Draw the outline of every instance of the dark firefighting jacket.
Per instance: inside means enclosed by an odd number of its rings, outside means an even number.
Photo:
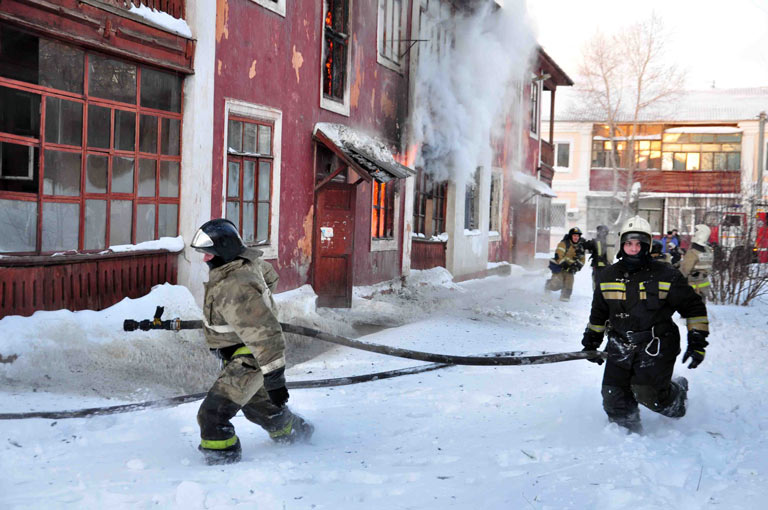
[[[686,319],[688,330],[709,331],[706,307],[700,296],[696,294],[679,271],[668,264],[653,260],[649,260],[633,273],[622,260],[608,267],[598,275],[592,305],[588,328],[597,333],[608,332],[608,336],[630,344],[647,346],[657,339],[661,342],[659,346],[652,346],[673,355],[679,354],[679,332],[671,317],[677,312]]]
[[[597,267],[602,268],[608,266],[609,264],[607,253],[607,242],[605,237],[597,237],[597,238],[585,241],[583,245],[585,250],[590,252],[591,267]]]

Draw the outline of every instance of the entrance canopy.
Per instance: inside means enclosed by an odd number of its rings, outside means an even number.
[[[553,198],[557,196],[550,186],[544,182],[539,180],[535,177],[516,170],[512,172],[512,177],[514,181],[522,185],[530,191],[534,195],[540,195]]]
[[[415,175],[415,171],[397,162],[389,148],[382,142],[366,134],[342,124],[328,123],[317,123],[314,128],[313,136],[318,141],[323,144],[334,153],[363,179],[369,182],[374,180],[385,183],[393,179],[403,179],[411,175]]]

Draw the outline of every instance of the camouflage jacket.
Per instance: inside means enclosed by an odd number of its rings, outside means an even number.
[[[209,281],[205,284],[204,313],[204,331],[209,348],[218,349],[243,344],[250,349],[263,373],[268,373],[285,366],[285,343],[281,327],[278,320],[276,307],[272,294],[276,287],[279,277],[271,264],[261,259],[262,251],[249,248],[233,261],[211,270],[209,274]]]

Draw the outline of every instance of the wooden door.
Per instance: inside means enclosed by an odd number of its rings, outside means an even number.
[[[355,185],[330,182],[316,192],[315,209],[314,240],[313,287],[318,297],[317,306],[341,308],[351,308],[352,298],[354,235]]]

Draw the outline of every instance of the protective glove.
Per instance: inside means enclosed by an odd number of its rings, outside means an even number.
[[[286,404],[289,398],[289,394],[287,388],[284,374],[285,368],[283,367],[263,375],[264,376],[264,385],[270,400],[275,406],[282,407]]]
[[[688,332],[688,346],[682,359],[683,365],[690,357],[691,361],[687,368],[694,369],[702,363],[705,357],[705,349],[708,344],[709,343],[705,340],[709,333],[707,332],[693,329]]]
[[[593,331],[588,326],[585,330],[582,342],[583,347],[582,352],[593,351],[597,350],[603,341],[603,334]],[[598,365],[602,365],[604,361],[600,356],[595,358],[588,358],[587,360]]]
[[[582,269],[583,265],[580,262],[577,261],[573,262],[569,268],[569,272],[575,273]]]

